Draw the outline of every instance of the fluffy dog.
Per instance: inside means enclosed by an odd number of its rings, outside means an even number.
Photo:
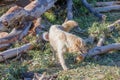
[[[81,54],[82,53],[86,53],[86,51],[87,51],[85,47],[85,43],[83,39],[77,36],[70,33],[68,33],[71,29],[76,28],[77,28],[78,24],[78,23],[72,20],[70,20],[66,22],[61,25],[53,25],[50,27],[49,34],[49,40],[50,44],[54,50],[56,52],[59,59],[61,65],[64,70],[68,70],[67,65],[66,67],[65,61],[63,55],[63,54],[67,52],[72,53],[77,53]],[[82,61],[82,56],[81,59]]]

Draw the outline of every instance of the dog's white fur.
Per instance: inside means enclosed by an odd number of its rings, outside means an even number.
[[[83,53],[86,52],[85,43],[82,38],[79,37],[70,33],[68,33],[71,29],[79,25],[78,24],[78,23],[74,21],[70,20],[71,21],[68,21],[64,23],[61,25],[53,25],[50,27],[49,34],[49,38],[50,44],[54,50],[55,51],[56,51],[58,57],[61,65],[64,70],[67,70],[68,69],[65,63],[65,61],[63,55],[65,52],[74,53],[81,53],[82,50]]]

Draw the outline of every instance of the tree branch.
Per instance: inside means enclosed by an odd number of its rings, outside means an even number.
[[[29,23],[25,23],[24,27],[25,25],[25,29],[23,30],[18,30],[14,28],[10,34],[7,34],[9,35],[5,37],[0,39],[0,46],[1,44],[0,49],[1,50],[5,49],[10,46],[10,44],[14,43],[18,40],[20,40],[25,36],[26,36],[31,26],[32,22],[27,22]]]
[[[6,27],[12,25],[13,26],[16,20],[21,21],[21,22],[25,19],[26,21],[26,18],[28,22],[28,20],[32,20],[41,16],[44,12],[52,7],[56,1],[57,0],[37,0],[33,1],[29,4],[23,8],[21,7],[16,6],[12,7],[4,14],[0,17],[0,31],[6,30],[8,28]]]
[[[99,18],[99,20],[104,21],[106,18],[106,16],[102,14],[101,14],[94,9],[87,1],[88,0],[81,0],[83,5],[95,16]]]
[[[108,26],[107,27],[109,31],[110,32],[114,30],[115,28],[120,26],[120,19],[116,21]]]
[[[72,11],[73,9],[72,4],[73,6],[73,1],[71,0],[67,0],[67,20],[72,20],[73,18],[73,12]]]
[[[120,11],[120,5],[111,5],[113,6],[108,6],[100,7],[96,7],[95,10],[99,12],[105,12],[116,11]]]
[[[95,3],[95,7],[100,7],[107,6],[111,6],[115,5],[120,4],[120,1],[111,1],[107,2],[97,2]]]

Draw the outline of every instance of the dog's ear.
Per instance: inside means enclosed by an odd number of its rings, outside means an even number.
[[[44,32],[42,35],[42,37],[45,41],[49,41],[49,33],[48,32]]]

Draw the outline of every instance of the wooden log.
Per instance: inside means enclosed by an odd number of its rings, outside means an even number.
[[[9,34],[7,34],[9,35],[5,37],[0,39],[0,51],[3,50],[4,50],[10,46],[11,44],[17,42],[15,41],[20,40],[25,36],[26,36],[31,26],[32,22],[29,22],[25,24],[25,29],[23,30],[19,30],[13,29],[11,33]]]
[[[120,5],[113,5],[111,6],[100,7],[96,7],[95,10],[99,12],[105,12],[116,11],[120,11]]]
[[[23,8],[18,6],[11,7],[7,12],[0,17],[0,31],[6,30],[7,28],[7,26],[14,25],[15,21],[17,20],[22,22],[24,19],[27,19],[27,21],[30,20],[32,20],[41,16],[44,12],[52,7],[56,1],[57,0],[37,0],[33,1],[29,4]]]
[[[120,43],[111,43],[113,44],[109,44],[104,46],[97,47],[99,46],[93,48],[88,51],[88,53],[82,54],[82,58],[84,59],[86,57],[92,57],[97,55],[109,53],[107,52],[115,50],[120,50]]]
[[[39,36],[40,38],[37,40],[31,42],[23,45],[23,46],[11,49],[1,52],[0,53],[0,62],[1,62],[9,58],[15,57],[16,56],[23,52],[27,52],[29,50],[34,48],[34,44],[38,44],[37,43],[40,39],[44,40],[45,39],[41,37],[45,34],[44,33]]]
[[[73,7],[73,1],[71,0],[67,0],[67,19],[65,20],[72,20],[73,18],[73,10],[72,12],[73,9],[72,5]]]
[[[9,58],[11,58],[20,54],[20,53],[28,51],[28,50],[33,48],[33,47],[32,43],[27,43],[29,44],[26,44],[20,47],[11,49],[1,52],[0,53],[0,62],[5,60]]]
[[[4,50],[10,46],[10,44],[1,44],[0,47],[0,51],[3,51]]]
[[[96,47],[90,50],[87,54],[87,56],[91,56],[89,57],[97,55],[102,54],[108,53],[109,51],[116,50],[120,50],[120,43],[112,43],[114,44],[109,44],[104,46]]]
[[[119,5],[120,3],[120,1],[110,1],[108,2],[97,2],[93,5],[96,7],[100,7],[107,6]]]
[[[9,35],[3,38],[0,38],[0,44],[6,44],[9,43],[7,44],[15,42],[18,38],[20,34],[21,32],[22,34],[22,30],[18,31],[14,29],[12,32],[13,33],[7,34]]]
[[[26,27],[22,30],[18,30],[14,28],[11,33],[9,33],[6,37],[2,38],[0,38],[0,44],[10,44],[15,42],[20,39],[21,39],[25,36],[27,35],[29,29],[30,29],[32,22],[28,22],[27,24],[26,22],[24,26]]]
[[[83,5],[84,5],[89,11],[90,12],[95,16],[99,18],[99,20],[104,21],[106,18],[106,16],[100,13],[91,6],[87,1],[88,0],[81,0]]]

